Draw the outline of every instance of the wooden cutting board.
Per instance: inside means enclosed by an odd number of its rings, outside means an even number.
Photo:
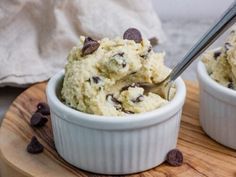
[[[86,172],[72,166],[62,159],[57,153],[54,146],[51,125],[50,121],[45,127],[38,129],[30,127],[29,120],[36,107],[38,101],[46,101],[45,92],[46,83],[41,83],[33,86],[28,89],[19,96],[15,100],[10,107],[5,116],[0,129],[0,173],[2,177],[26,177],[30,176],[45,177],[61,177],[84,176],[103,176]],[[236,151],[225,147],[210,139],[202,130],[199,123],[199,109],[198,86],[193,83],[187,82],[187,97],[183,112],[178,142],[178,148],[184,153],[184,164],[180,167],[172,167],[165,163],[148,171],[132,175],[133,177],[144,176],[173,177],[171,176],[186,177],[211,177],[215,176],[224,177],[236,177]],[[32,135],[36,135],[41,143],[46,147],[43,153],[36,155],[28,154],[26,151],[26,147],[32,136]]]

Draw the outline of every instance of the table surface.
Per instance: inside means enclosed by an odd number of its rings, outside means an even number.
[[[213,23],[213,19],[205,20],[196,20],[192,21],[186,20],[175,20],[163,19],[163,28],[166,34],[167,38],[166,42],[157,46],[154,50],[161,51],[166,51],[166,63],[169,67],[173,68],[176,64],[191,47],[202,35],[209,27]],[[18,88],[4,87],[6,88],[0,88],[0,122],[6,110],[10,104],[24,89]],[[182,76],[184,80],[196,80],[195,69],[196,71],[196,60],[186,71]],[[222,43],[220,39],[218,43]]]

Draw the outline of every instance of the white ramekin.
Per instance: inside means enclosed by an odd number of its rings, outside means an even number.
[[[236,149],[236,137],[235,139],[236,133],[236,91],[225,87],[221,85],[212,79],[207,72],[204,64],[200,61],[199,61],[197,69],[198,78],[200,87],[200,121],[201,125],[206,133],[212,138],[218,142],[222,144],[231,148]]]
[[[165,160],[167,152],[176,147],[177,140],[180,123],[182,108],[185,99],[186,89],[183,80],[179,78],[176,82],[177,92],[174,98],[165,106],[150,112],[126,116],[121,117],[103,116],[93,115],[77,111],[65,105],[57,98],[60,91],[62,81],[64,77],[64,71],[61,71],[50,79],[47,88],[47,97],[51,112],[51,117],[54,139],[57,151],[68,162],[81,169],[97,173],[106,174],[128,174],[143,171],[155,167]]]

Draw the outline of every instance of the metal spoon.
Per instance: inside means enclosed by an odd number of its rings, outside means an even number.
[[[226,11],[221,17],[207,32],[190,50],[184,57],[174,68],[171,72],[162,82],[154,84],[146,83],[138,83],[140,87],[144,87],[145,93],[154,92],[161,94],[163,96],[169,100],[171,99],[170,96],[170,90],[175,79],[179,77],[192,62],[210,46],[219,36],[231,26],[235,23],[236,19],[236,2],[234,2]]]

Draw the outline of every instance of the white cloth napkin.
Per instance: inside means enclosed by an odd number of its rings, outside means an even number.
[[[48,79],[59,70],[63,68],[66,62],[66,57],[68,52],[78,41],[80,35],[89,36],[98,39],[105,37],[112,38],[116,36],[122,36],[124,31],[130,27],[138,28],[146,38],[157,37],[160,43],[165,38],[162,30],[160,21],[152,6],[151,0],[0,0],[0,86],[10,85],[15,86],[23,86]]]

